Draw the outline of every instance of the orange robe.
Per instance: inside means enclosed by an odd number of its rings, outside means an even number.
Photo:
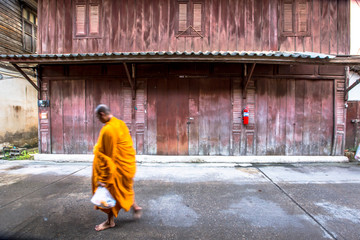
[[[94,155],[92,179],[92,190],[94,195],[98,185],[97,182],[102,182],[106,184],[106,187],[115,199],[116,201],[116,206],[110,209],[100,209],[106,213],[110,213],[111,210],[116,218],[121,207],[126,211],[128,211],[134,203],[133,179],[136,171],[135,150],[133,147],[133,142],[126,124],[122,121],[114,117],[112,117],[101,129],[97,143],[94,147]]]

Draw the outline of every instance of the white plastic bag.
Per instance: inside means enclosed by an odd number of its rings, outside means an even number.
[[[354,158],[358,161],[360,161],[360,143],[358,147]]]
[[[106,209],[114,207],[116,203],[116,201],[107,189],[104,187],[99,186],[96,191],[92,198],[91,197],[91,202],[98,207]]]

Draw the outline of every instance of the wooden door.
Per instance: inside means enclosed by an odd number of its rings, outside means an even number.
[[[231,94],[230,79],[214,79],[210,78],[202,79],[185,79],[175,77],[168,79],[149,79],[148,82],[148,142],[148,154],[173,155],[230,155],[231,121]]]
[[[149,154],[170,155],[188,155],[188,132],[187,123],[189,115],[188,104],[189,80],[175,77],[171,79],[148,79],[148,100],[149,104],[148,109],[148,137],[149,141],[148,152]],[[157,144],[155,146],[150,144]],[[156,142],[154,141],[156,137]]]
[[[51,102],[50,106],[51,114],[51,131],[52,153],[65,153],[69,154],[88,153],[88,148],[87,143],[85,140],[85,80],[78,80],[74,81],[68,80],[66,81],[51,81]]]
[[[231,122],[231,112],[232,114],[231,98],[230,79],[207,78],[199,80],[199,134],[199,155],[230,155]]]

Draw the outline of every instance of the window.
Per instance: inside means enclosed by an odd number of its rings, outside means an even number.
[[[25,6],[23,6],[22,11],[22,23],[23,43],[23,47],[24,51],[34,53],[36,52],[37,34],[37,17],[36,12]]]
[[[310,6],[308,0],[282,0],[281,2],[280,23],[279,27],[281,31],[281,35],[286,36],[310,36]]]
[[[177,28],[178,36],[197,36],[202,37],[203,27],[203,1],[199,0],[178,0],[177,11]]]
[[[76,0],[74,8],[74,37],[79,38],[100,37],[100,24],[101,4],[101,0]]]

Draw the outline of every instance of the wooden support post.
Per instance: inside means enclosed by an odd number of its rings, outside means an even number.
[[[11,63],[18,71],[21,75],[23,75],[26,80],[39,92],[40,89],[39,88],[22,70],[19,66],[13,63]]]
[[[132,90],[132,98],[133,100],[136,99],[136,95],[135,82],[133,82],[130,74],[129,71],[127,64],[124,61],[123,64],[128,78],[128,80]],[[134,70],[134,65],[133,68]]]
[[[245,64],[244,74],[243,91],[243,99],[246,99],[247,87],[250,81],[253,74],[256,63],[253,63],[250,70],[249,74],[247,74],[247,69]]]

